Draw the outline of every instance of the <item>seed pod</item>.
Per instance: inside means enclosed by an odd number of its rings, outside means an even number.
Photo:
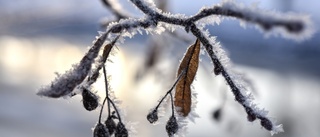
[[[151,123],[153,123],[157,121],[158,119],[158,115],[157,110],[154,110],[150,112],[147,116],[147,120]]]
[[[111,135],[115,132],[116,128],[116,124],[112,117],[113,116],[109,116],[105,122],[106,127],[108,130],[110,135]]]
[[[98,123],[95,127],[93,133],[93,137],[110,137],[108,130],[102,123]]]
[[[95,94],[91,92],[87,89],[84,89],[82,93],[83,101],[83,105],[86,110],[91,111],[97,108],[98,104],[98,98]]]
[[[179,127],[176,119],[174,116],[171,116],[166,125],[166,130],[168,134],[169,137],[173,136],[178,130]]]
[[[122,122],[119,122],[117,125],[115,133],[115,137],[128,137],[128,131],[125,126]]]

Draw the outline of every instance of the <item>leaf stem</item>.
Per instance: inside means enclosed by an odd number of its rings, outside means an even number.
[[[108,97],[106,97],[113,107],[116,112],[120,123],[122,123],[122,122],[118,109],[117,110],[116,106],[112,100]]]
[[[101,123],[101,118],[104,106],[105,103],[107,99],[108,98],[104,98],[104,100],[101,107],[99,117],[99,121],[98,119],[99,123]]]
[[[103,71],[105,83],[106,93],[106,98],[109,98],[108,85],[106,72],[105,65],[103,65]],[[108,100],[108,116],[110,116],[110,103]]]
[[[174,116],[174,109],[173,96],[171,91],[170,93],[171,101],[171,105],[172,109],[171,107],[172,111],[172,116]]]
[[[122,123],[120,115],[114,103],[110,98],[108,94],[108,82],[106,72],[105,66],[103,64],[103,71],[105,83],[106,91],[106,96],[104,100],[102,108],[103,108],[104,104],[105,104],[105,100],[108,100],[108,114],[110,117],[110,102],[116,112],[120,123],[121,121]],[[101,114],[100,115],[101,117]]]
[[[156,111],[162,102],[163,102],[164,98],[166,98],[166,97],[169,93],[172,97],[171,91],[172,92],[173,89],[184,74],[185,74],[186,70],[185,68],[179,75],[177,79],[173,85],[165,95],[160,101],[156,107],[155,109]],[[172,98],[171,103],[173,100]]]

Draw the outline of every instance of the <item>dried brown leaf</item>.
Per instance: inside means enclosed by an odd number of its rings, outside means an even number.
[[[103,50],[102,58],[102,62],[105,63],[112,49],[116,42],[119,38],[121,35],[118,35],[113,41],[106,45],[105,46]]]
[[[178,75],[185,70],[185,75],[183,75],[179,81],[176,86],[175,99],[174,104],[175,106],[180,108],[179,112],[180,111],[182,115],[186,117],[189,113],[191,109],[191,89],[190,87],[195,77],[198,67],[199,61],[200,45],[200,41],[197,39],[195,43],[189,47],[184,56],[183,59],[180,64],[177,75]]]
[[[104,47],[102,57],[103,62],[107,62],[106,61],[110,53],[113,46],[113,43],[109,43],[111,44],[108,44]]]

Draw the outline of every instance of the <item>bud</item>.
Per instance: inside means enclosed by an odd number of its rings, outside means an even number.
[[[127,129],[126,129],[124,124],[121,122],[120,121],[117,125],[115,133],[115,137],[128,137],[128,133]]]
[[[147,116],[147,120],[151,123],[153,123],[157,121],[158,119],[158,115],[157,110],[154,110],[150,112]]]
[[[266,118],[262,118],[260,124],[267,130],[271,131],[273,129],[273,125],[271,121]]]
[[[217,63],[214,63],[214,73],[215,75],[219,75],[222,71],[221,67],[219,67]]]
[[[214,110],[213,117],[214,119],[218,121],[221,119],[221,111],[222,111],[220,107],[219,110],[218,108],[215,112]]]
[[[111,135],[115,132],[116,128],[116,124],[112,117],[113,116],[109,116],[105,122],[106,127],[108,130],[110,135]]]
[[[304,26],[302,22],[292,22],[287,24],[286,23],[285,29],[286,27],[287,31],[294,33],[298,33],[302,31],[304,28]]]
[[[166,125],[166,130],[168,134],[169,137],[173,136],[178,130],[179,127],[176,119],[174,116],[171,116]]]
[[[108,130],[102,123],[98,123],[95,127],[93,133],[93,137],[109,137],[110,136],[108,132]]]
[[[98,98],[95,94],[91,92],[87,89],[84,89],[82,93],[83,101],[83,105],[86,110],[91,111],[97,108],[98,104]]]
[[[111,28],[111,32],[114,33],[119,33],[124,29],[121,25],[117,24],[119,25],[116,25]]]
[[[248,121],[251,122],[252,122],[256,120],[256,116],[252,114],[248,114],[247,117]]]

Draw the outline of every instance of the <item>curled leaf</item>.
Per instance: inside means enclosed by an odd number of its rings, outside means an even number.
[[[190,87],[195,77],[198,67],[199,60],[200,46],[200,41],[196,40],[195,44],[191,45],[188,49],[184,56],[182,61],[181,62],[178,71],[178,75],[183,71],[185,70],[185,75],[182,76],[181,80],[179,80],[176,86],[175,99],[174,104],[175,106],[180,108],[180,112],[186,117],[189,113],[191,110],[191,89]]]

